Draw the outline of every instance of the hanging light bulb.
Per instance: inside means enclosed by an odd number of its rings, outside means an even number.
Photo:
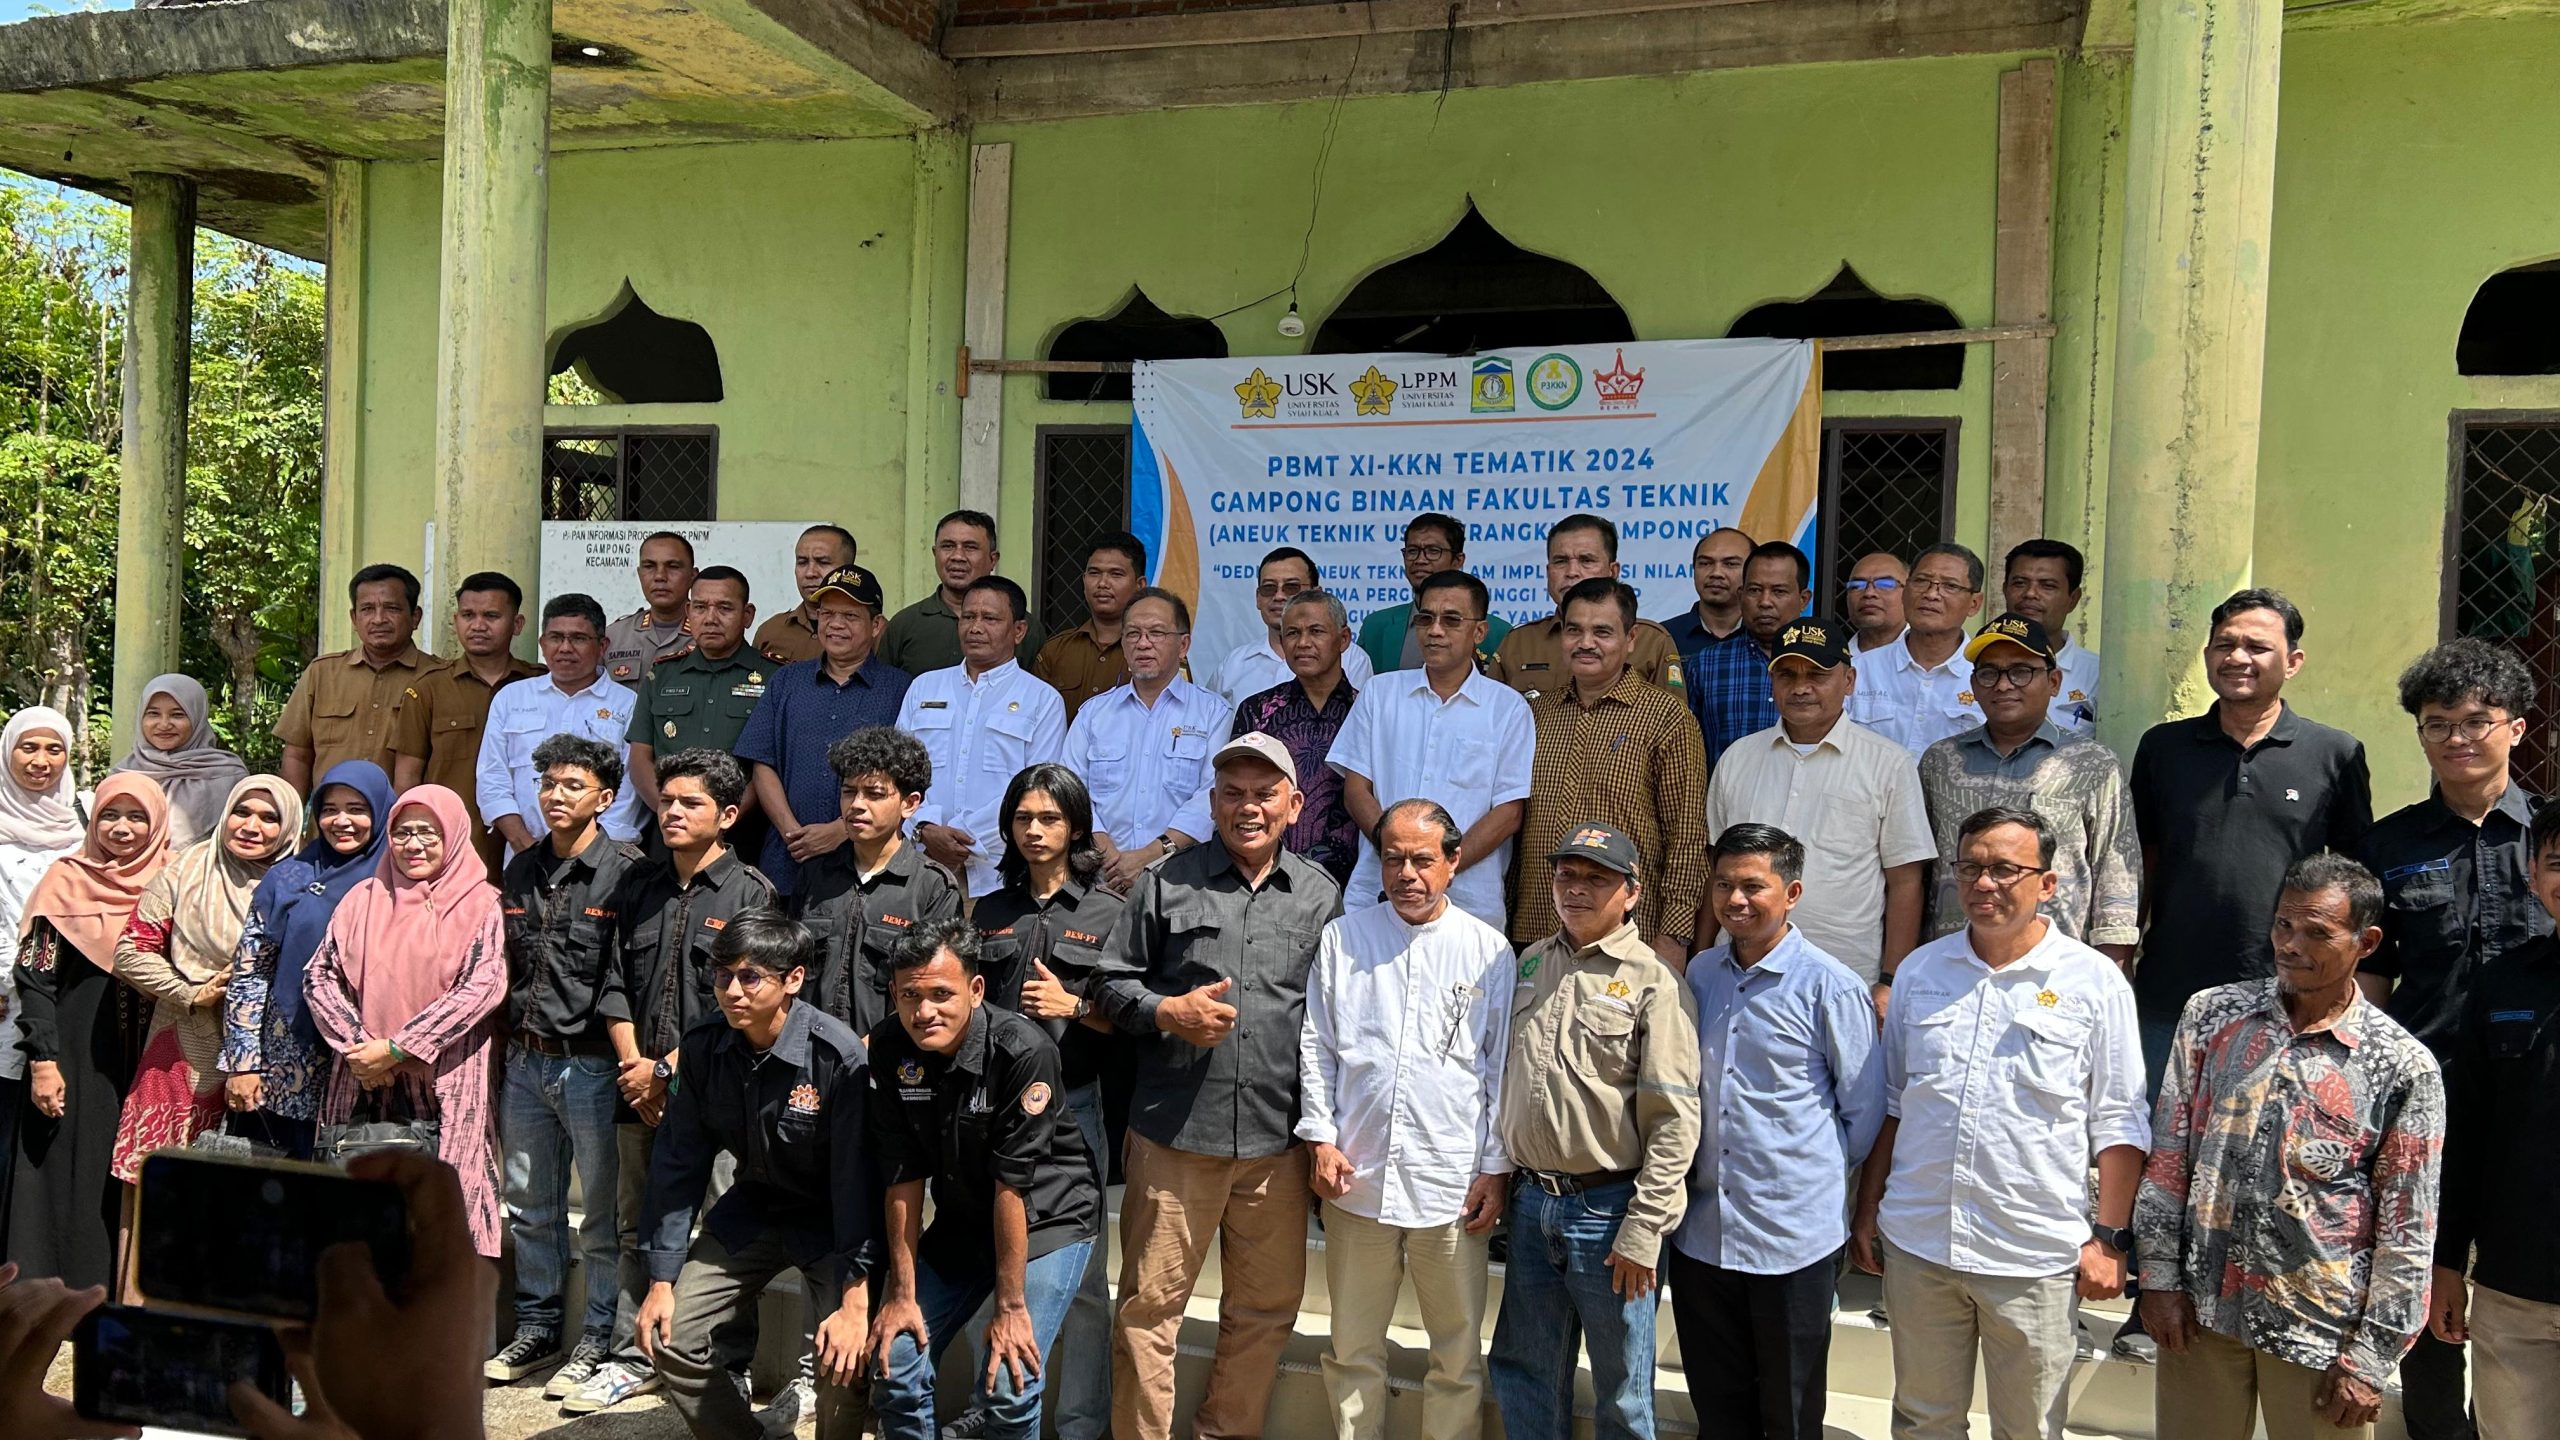
[[[1302,337],[1307,328],[1293,297],[1285,314],[1277,323],[1278,332],[1283,338],[1296,339]]]

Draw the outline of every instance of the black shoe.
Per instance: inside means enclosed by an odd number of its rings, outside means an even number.
[[[982,1440],[988,1431],[991,1419],[990,1412],[983,1408],[974,1407],[941,1428],[940,1440]]]
[[[558,1335],[540,1332],[520,1332],[513,1340],[489,1358],[484,1367],[484,1377],[492,1382],[508,1383],[538,1372],[560,1361],[562,1354]]]

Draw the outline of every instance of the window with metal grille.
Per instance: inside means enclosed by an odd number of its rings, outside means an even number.
[[[717,433],[714,427],[577,428],[546,430],[543,465],[543,518],[547,520],[706,521],[715,518]]]
[[[2525,736],[2511,762],[2521,784],[2542,795],[2560,788],[2560,749],[2550,732],[2560,678],[2560,534],[2560,416],[2560,412],[2473,412],[2454,415],[2455,472],[2448,521],[2445,610],[2448,632],[2508,644],[2523,657],[2537,684]]]
[[[1035,489],[1036,602],[1041,623],[1051,635],[1084,623],[1087,616],[1081,581],[1088,546],[1104,535],[1127,529],[1131,434],[1129,426],[1057,425],[1040,427],[1037,433]]]
[[[1861,555],[1882,549],[1910,561],[1920,549],[1946,538],[1951,528],[1955,489],[1958,419],[1826,419],[1822,459],[1816,584],[1818,613],[1830,613],[1838,608],[1838,582]]]

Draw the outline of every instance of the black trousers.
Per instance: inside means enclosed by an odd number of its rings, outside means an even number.
[[[1666,1242],[1671,1305],[1699,1431],[1704,1440],[1822,1440],[1837,1253],[1792,1273],[1761,1276],[1695,1261]]]
[[[2404,1420],[2410,1440],[2472,1440],[2476,1433],[2466,1400],[2465,1383],[2466,1348],[2448,1345],[2423,1330],[2400,1366]]]

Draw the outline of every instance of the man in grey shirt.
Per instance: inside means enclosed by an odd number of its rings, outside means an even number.
[[[1293,1133],[1298,1111],[1298,1050],[1307,978],[1324,926],[1343,912],[1339,888],[1323,869],[1282,849],[1283,838],[1304,805],[1290,751],[1270,735],[1251,731],[1213,755],[1212,840],[1177,852],[1142,873],[1104,949],[1090,993],[1119,1028],[1141,1037],[1125,1159],[1121,1286],[1114,1356],[1112,1432],[1123,1440],[1168,1440],[1173,1425],[1176,1342],[1202,1254],[1223,1233],[1221,1314],[1213,1378],[1194,1421],[1202,1435],[1262,1434],[1269,1397],[1303,1292],[1310,1161]]]

